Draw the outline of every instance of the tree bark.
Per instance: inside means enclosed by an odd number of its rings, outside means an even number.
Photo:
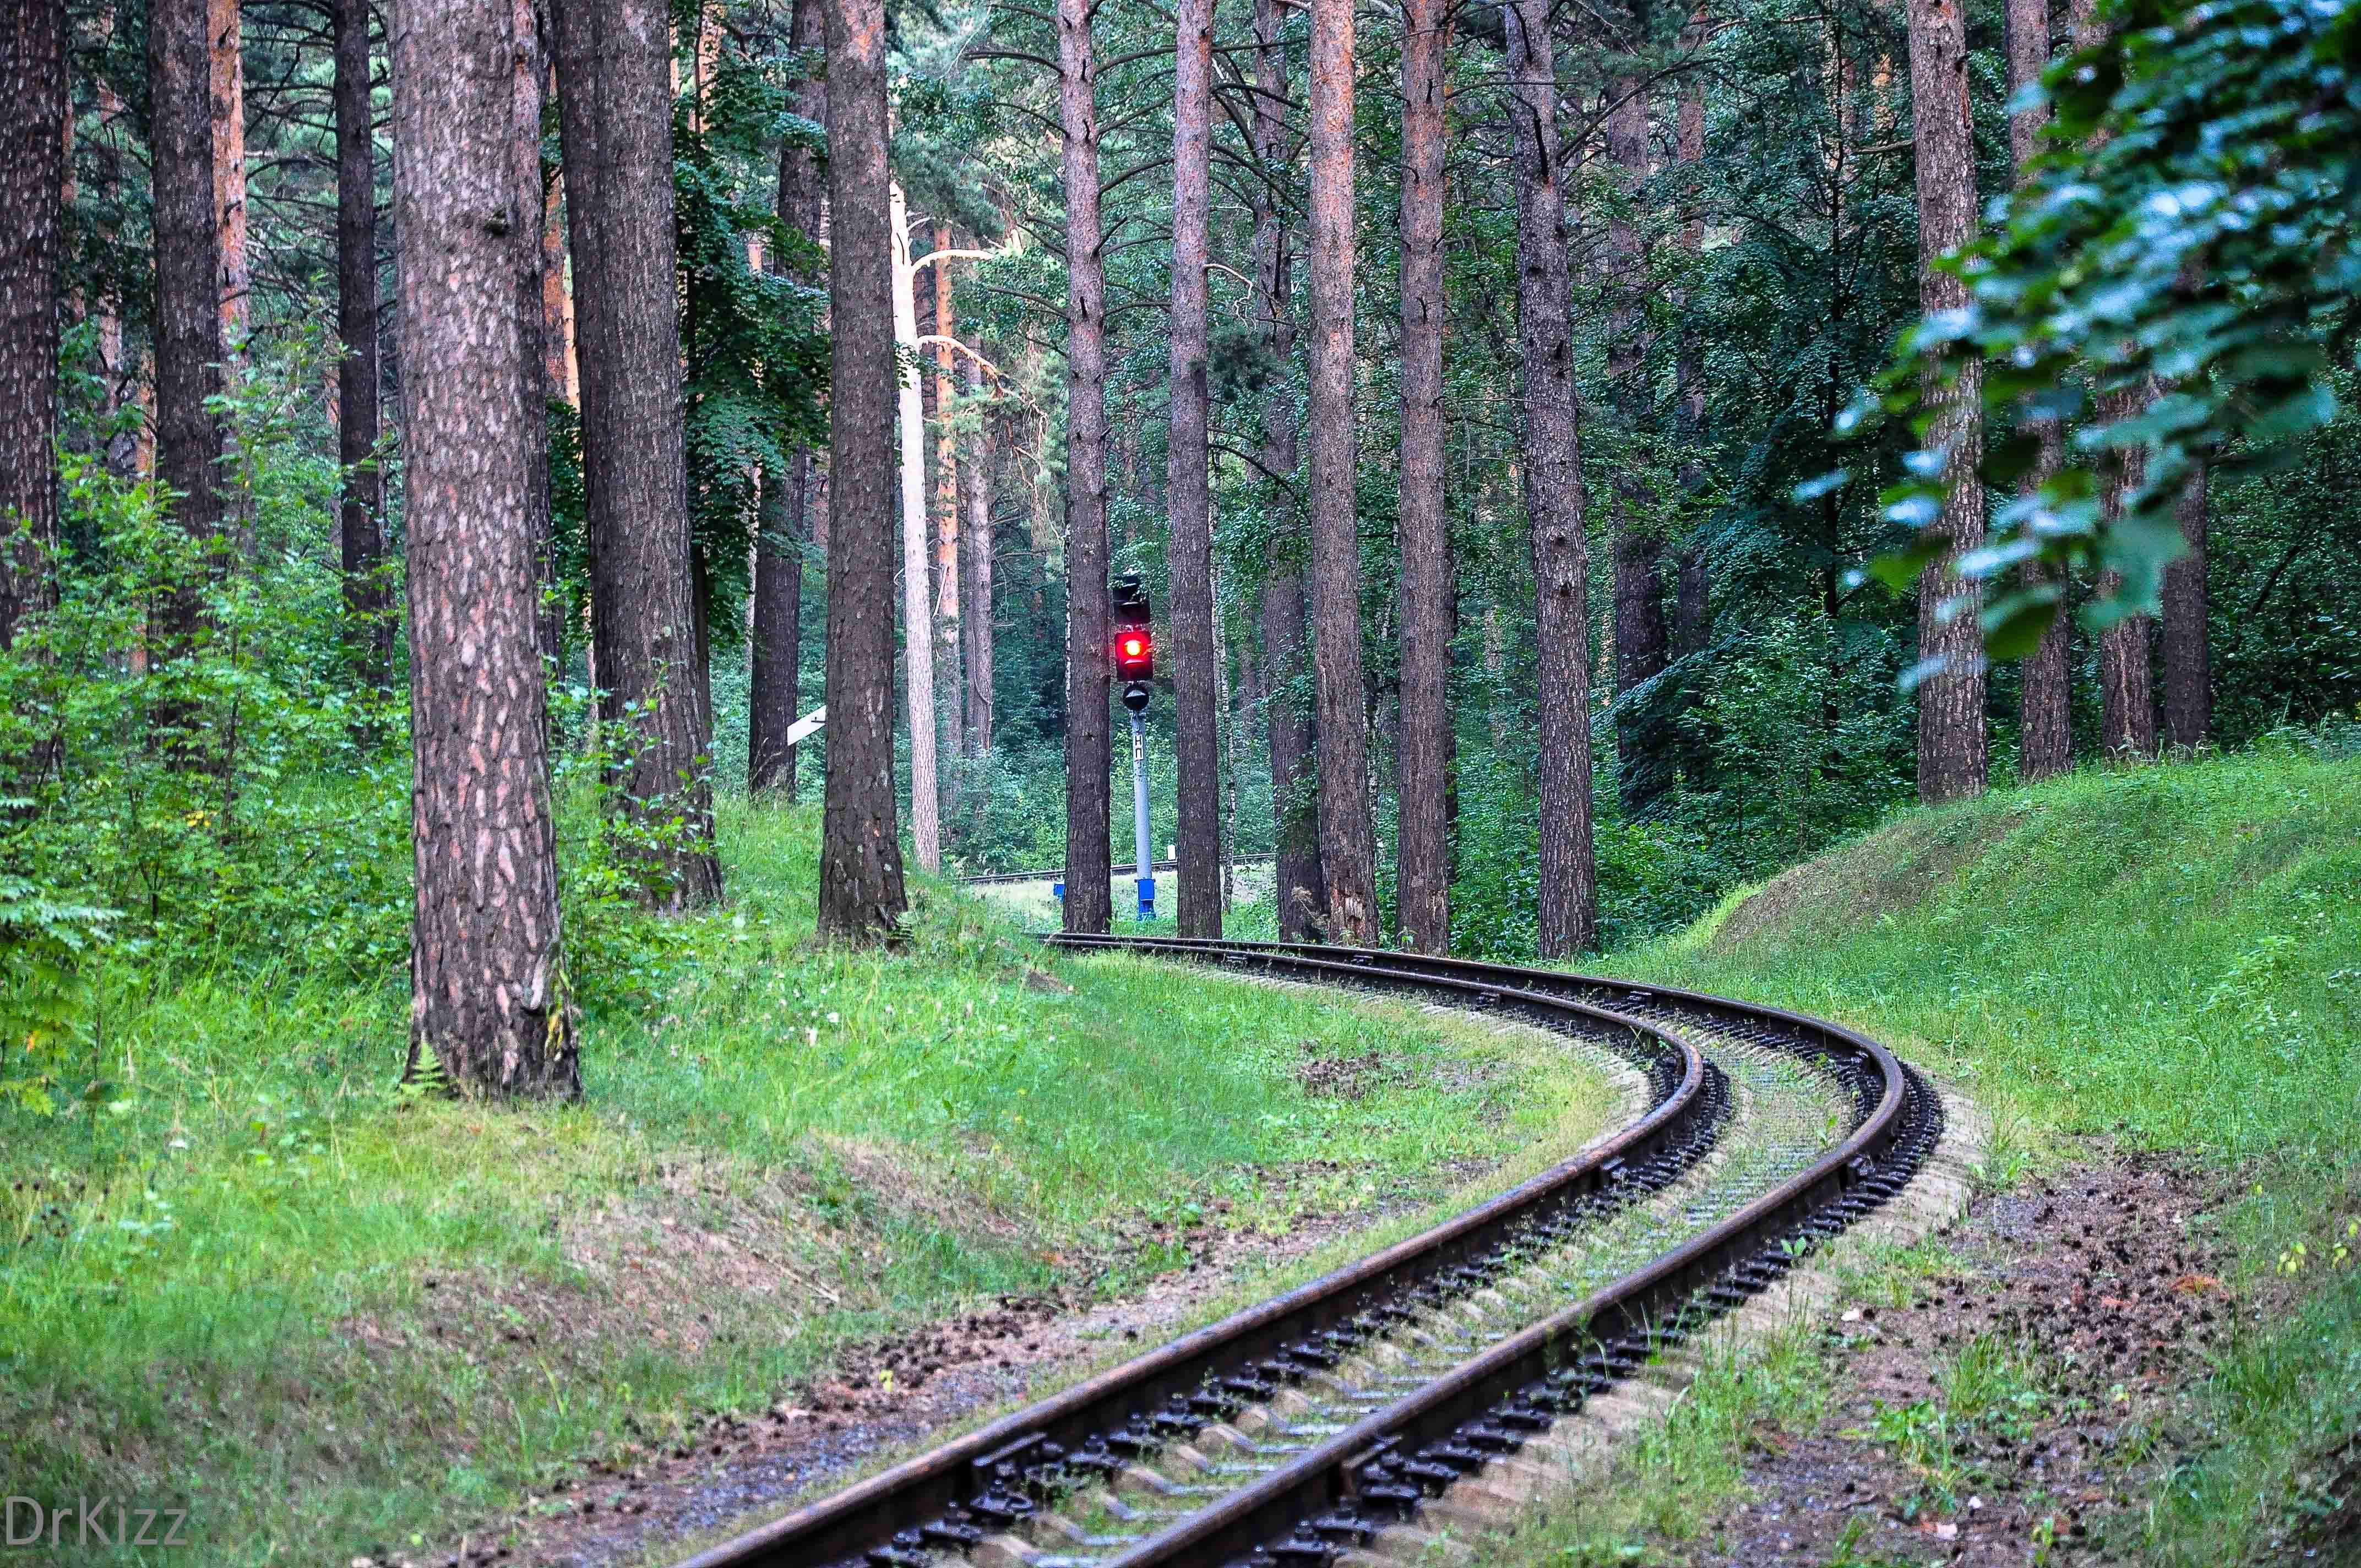
[[[1693,503],[1706,487],[1705,446],[1706,391],[1703,337],[1694,327],[1685,324],[1679,340],[1675,366],[1678,433],[1682,448],[1680,480],[1683,492]],[[1710,638],[1709,573],[1701,546],[1692,538],[1682,546],[1677,557],[1671,642],[1674,657],[1686,657],[1703,651]],[[1677,161],[1691,173],[1702,163],[1704,149],[1704,103],[1700,73],[1692,72],[1686,77],[1677,100],[1675,150]],[[1704,224],[1694,186],[1683,192],[1687,209],[1679,234],[1679,246],[1693,260],[1702,250]],[[1691,51],[1703,44],[1706,14],[1695,11],[1683,42]]]
[[[497,1095],[571,1097],[580,1092],[577,1047],[562,980],[558,884],[544,727],[546,690],[535,638],[536,574],[527,517],[529,367],[516,306],[518,235],[536,227],[538,210],[521,210],[512,144],[513,0],[445,0],[394,10],[390,47],[399,165],[394,213],[402,240],[398,327],[404,387],[415,880],[410,1074],[424,1070],[430,1052],[455,1090]]]
[[[961,639],[961,660],[964,671],[961,755],[975,761],[988,756],[992,747],[994,666],[993,587],[994,552],[991,483],[994,458],[990,418],[980,411],[969,449],[959,468],[960,502],[964,517],[960,533],[959,620]],[[962,384],[970,403],[980,403],[983,389],[982,369],[975,357],[978,344],[971,338],[961,367]]]
[[[2186,753],[2202,747],[2209,739],[2211,703],[2208,619],[2208,476],[2202,466],[2189,479],[2176,508],[2188,554],[2166,567],[2162,587],[2162,657],[2164,685],[2165,740],[2174,751]]]
[[[2157,756],[2158,742],[2149,616],[2126,616],[2107,626],[2099,635],[2103,756],[2109,762],[2145,762]],[[2136,448],[2115,452],[2105,464],[2101,509],[2108,527],[2118,522],[2125,502],[2144,482],[2146,453]],[[2099,399],[2099,421],[2112,424],[2133,417],[2152,396],[2152,389],[2130,389],[2105,394]],[[2101,574],[2097,587],[2103,599],[2121,593],[2121,575],[2109,570]]]
[[[1975,796],[1986,787],[1988,759],[1977,585],[1957,576],[1956,562],[1983,539],[1985,505],[1978,470],[1982,455],[1981,367],[1971,359],[1951,387],[1927,389],[1934,417],[1927,442],[1945,455],[1951,486],[1937,525],[1944,548],[1919,581],[1919,651],[1921,661],[1942,661],[1918,685],[1918,782],[1921,801],[1934,803]],[[1920,303],[1925,313],[1964,308],[1969,299],[1964,281],[1933,264],[1973,237],[1977,223],[1974,148],[1964,17],[1960,0],[1907,0],[1919,221]]]
[[[541,241],[542,261],[542,310],[545,382],[554,399],[573,406],[579,402],[574,368],[572,299],[566,285],[563,169],[553,170],[544,195]]]
[[[0,651],[13,647],[21,626],[56,603],[52,558],[59,541],[60,480],[55,444],[59,424],[60,265],[63,237],[62,195],[67,169],[63,137],[70,121],[66,52],[68,24],[65,0],[21,0],[0,23],[0,142],[16,150],[0,161]]]
[[[1522,453],[1536,594],[1539,818],[1538,952],[1544,959],[1563,958],[1598,945],[1597,880],[1592,817],[1591,683],[1588,641],[1587,499],[1580,473],[1565,214],[1565,169],[1555,121],[1556,84],[1543,0],[1515,0],[1501,10],[1507,27],[1516,150],[1520,349],[1522,362]]]
[[[916,319],[914,260],[905,193],[896,182],[890,193],[894,324],[898,342],[911,361],[899,374],[897,400],[903,579],[901,599],[906,664],[906,720],[909,735],[913,851],[919,865],[928,872],[940,870],[940,805],[932,605],[929,585],[928,499],[925,473],[925,424]]]
[[[1214,650],[1209,432],[1207,263],[1209,259],[1212,64],[1214,0],[1180,0],[1176,9],[1176,82],[1173,115],[1173,237],[1170,325],[1169,552],[1176,740],[1179,871],[1178,930],[1184,937],[1219,938],[1223,920],[1219,805],[1221,789]]]
[[[210,400],[221,393],[222,333],[207,0],[157,0],[150,7],[148,42],[156,290],[154,323],[158,480],[175,493],[170,509],[185,532],[210,552],[217,549],[224,514],[220,490],[224,433]],[[183,585],[159,607],[152,656],[159,663],[181,656],[200,622],[202,598],[192,585]],[[182,717],[167,713],[162,722],[173,729]]]
[[[379,285],[376,224],[375,151],[370,64],[368,0],[336,0],[335,27],[335,99],[337,136],[338,222],[338,324],[343,351],[338,364],[339,454],[344,477],[339,520],[339,547],[351,645],[366,685],[381,692],[389,689],[392,666],[393,594],[387,570],[383,477],[376,454],[381,429],[381,377],[379,330]]]
[[[1400,683],[1398,757],[1398,917],[1402,943],[1416,951],[1449,950],[1451,862],[1447,806],[1452,742],[1449,687],[1454,587],[1449,524],[1444,496],[1445,433],[1443,391],[1445,298],[1443,222],[1447,141],[1445,71],[1452,23],[1444,0],[1407,0],[1404,7],[1401,244],[1400,468],[1398,529]]]
[[[251,275],[248,255],[240,0],[208,0],[209,78],[211,97],[214,214],[218,229],[218,305],[225,353],[241,361],[247,323]]]
[[[556,596],[557,572],[551,481],[551,454],[547,411],[556,388],[547,378],[544,285],[543,218],[546,199],[542,154],[544,98],[551,73],[537,0],[512,0],[515,39],[511,153],[515,162],[518,212],[528,219],[516,232],[516,298],[526,363],[527,515],[534,546],[537,582],[536,638],[541,655],[553,672],[562,668],[564,627],[562,607]]]
[[[1306,616],[1301,572],[1290,549],[1265,582],[1260,608],[1261,672],[1272,785],[1276,855],[1274,895],[1277,927],[1282,941],[1317,941],[1324,935],[1328,900],[1320,861],[1312,725],[1295,694],[1304,668]],[[1277,365],[1290,366],[1295,353],[1290,261],[1282,205],[1268,190],[1257,187],[1255,213],[1256,298],[1269,356]],[[1265,169],[1279,171],[1290,165],[1288,128],[1281,111],[1289,87],[1280,37],[1283,0],[1256,0],[1256,88],[1254,125],[1256,150]],[[1289,377],[1278,377],[1264,399],[1262,457],[1275,514],[1293,520],[1300,504],[1285,478],[1298,472],[1297,412]]]
[[[1096,74],[1090,0],[1059,0],[1060,97],[1068,273],[1066,327],[1068,361],[1066,814],[1064,928],[1071,932],[1106,932],[1112,918],[1110,824],[1111,723],[1106,452],[1104,283],[1099,181],[1099,137],[1095,101]]]
[[[894,561],[893,425],[897,376],[893,334],[893,259],[888,190],[884,0],[823,0],[827,6],[827,102],[831,336],[828,540],[827,745],[818,930],[822,938],[867,943],[895,935],[907,905],[897,821],[892,716]]]
[[[1376,847],[1370,799],[1359,594],[1361,576],[1356,510],[1354,27],[1353,0],[1311,0],[1310,290],[1312,323],[1309,356],[1309,478],[1313,665],[1319,745],[1320,847],[1329,901],[1329,935],[1336,941],[1373,947],[1380,938],[1376,887]]]
[[[2069,669],[2070,620],[2063,603],[2021,669],[2019,778],[2029,784],[2070,771],[2071,764],[2070,685]],[[2008,0],[2006,25],[2009,88],[2012,99],[2046,71],[2051,57],[2051,14],[2048,0]],[[2020,185],[2026,180],[2028,164],[2038,149],[2040,131],[2048,119],[2048,105],[2043,103],[2010,115],[2011,154]],[[2058,472],[2062,459],[2062,433],[2057,420],[2045,420],[2037,430],[2039,451],[2026,487],[2027,493],[2038,488]],[[2061,575],[2037,563],[2023,568],[2026,584],[2064,583]]]
[[[1656,499],[1640,475],[1651,397],[1645,376],[1649,344],[1644,319],[1648,254],[1639,225],[1627,212],[1610,218],[1608,239],[1615,302],[1609,324],[1609,375],[1631,455],[1614,491],[1617,507],[1612,578],[1616,695],[1620,697],[1664,672],[1668,660],[1670,637],[1664,612],[1661,564],[1664,544],[1653,512]],[[1647,79],[1642,75],[1610,78],[1605,130],[1608,154],[1631,203],[1637,204],[1648,177],[1649,138]],[[1653,795],[1649,753],[1662,740],[1655,729],[1625,711],[1617,718],[1620,792],[1626,810],[1635,812]]]
[[[660,902],[675,910],[712,903],[721,896],[720,869],[714,850],[709,769],[710,719],[703,697],[686,477],[673,184],[670,15],[660,0],[555,0],[562,146],[570,181],[567,206],[577,299],[585,480],[592,587],[592,645],[599,680],[601,725],[623,725],[631,736],[614,769],[613,785],[631,812],[647,823],[681,822],[650,865],[661,873]]]
[[[803,543],[807,538],[813,459],[807,450],[791,455],[785,473],[763,475],[763,515],[755,552],[750,707],[750,788],[757,793],[776,790],[789,805],[796,800],[796,750],[784,739],[798,714]],[[817,246],[821,226],[822,175],[814,148],[792,137],[781,146],[776,211],[784,225]],[[791,23],[790,45],[806,55],[826,48],[827,0],[796,0]],[[815,73],[797,82],[792,102],[796,115],[819,124],[827,117],[825,78]],[[798,274],[797,280],[810,285],[817,280]]]
[[[964,702],[960,578],[960,482],[962,469],[953,422],[956,393],[954,287],[949,264],[933,267],[933,334],[942,341],[933,345],[935,408],[934,563],[936,664],[941,685],[937,710],[938,756],[941,768],[942,816],[947,822],[957,822],[961,777],[951,760],[958,756]],[[939,224],[934,229],[934,248],[946,251],[952,247],[951,230]]]

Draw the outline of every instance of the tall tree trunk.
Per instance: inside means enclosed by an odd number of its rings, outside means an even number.
[[[1066,818],[1064,928],[1071,932],[1105,932],[1112,918],[1112,860],[1110,839],[1111,718],[1108,688],[1111,676],[1106,459],[1104,285],[1099,178],[1099,147],[1091,0],[1058,0],[1063,176],[1066,206],[1068,412],[1066,554],[1068,597],[1066,714]]]
[[[251,291],[251,274],[248,255],[240,0],[207,0],[214,214],[218,227],[219,308],[225,352],[242,360]]]
[[[785,737],[798,716],[803,543],[807,537],[813,459],[807,450],[792,455],[785,474],[764,474],[763,526],[756,542],[750,705],[750,788],[756,792],[778,790],[789,805],[796,799],[796,752]],[[783,143],[779,159],[776,211],[783,225],[817,247],[821,228],[822,177],[815,149],[792,137]],[[791,25],[791,47],[805,54],[826,48],[827,0],[796,0]],[[797,82],[792,104],[797,115],[818,124],[828,115],[824,77],[815,73]],[[796,280],[810,285],[818,280],[801,276]]]
[[[530,366],[516,308],[517,236],[536,226],[538,209],[522,209],[512,143],[513,0],[448,0],[393,10],[390,47],[399,165],[394,212],[403,244],[398,327],[404,393],[415,872],[410,1074],[424,1070],[429,1052],[461,1092],[570,1097],[580,1091],[577,1047],[561,975],[560,913],[544,722],[547,694],[535,638],[536,572],[526,508]]]
[[[932,270],[933,335],[941,340],[932,345],[936,464],[932,504],[934,524],[935,665],[939,676],[936,711],[937,753],[941,780],[940,797],[943,822],[958,823],[961,773],[957,762],[964,706],[960,583],[960,460],[953,421],[956,394],[955,303],[950,267],[939,264]],[[951,249],[951,229],[940,223],[934,227],[934,246],[939,252]]]
[[[66,127],[71,124],[66,71],[67,8],[63,0],[21,0],[0,22],[0,141],[17,150],[0,160],[0,651],[13,647],[20,626],[56,602],[51,559],[59,540],[59,472],[55,444],[59,425],[60,284]]]
[[[1376,844],[1370,801],[1359,595],[1361,577],[1356,510],[1354,28],[1353,0],[1311,0],[1310,289],[1312,324],[1309,356],[1309,478],[1313,664],[1319,744],[1319,811],[1322,861],[1327,883],[1330,936],[1340,942],[1373,947],[1380,937],[1376,886]]]
[[[1543,0],[1515,0],[1501,11],[1507,27],[1517,164],[1519,326],[1522,375],[1522,453],[1536,599],[1539,813],[1538,952],[1547,959],[1589,949],[1598,945],[1597,880],[1592,817],[1587,504],[1580,471],[1571,336],[1564,164],[1556,125],[1554,65]]]
[[[940,870],[940,792],[936,746],[938,732],[931,596],[929,586],[928,499],[925,474],[925,425],[916,319],[914,259],[905,194],[897,182],[890,192],[890,228],[894,280],[893,318],[897,340],[911,360],[900,372],[897,399],[903,581],[901,597],[906,667],[906,719],[909,734],[913,849],[918,864],[928,872]]]
[[[2158,745],[2149,616],[2126,616],[2107,626],[2099,635],[2102,711],[2102,753],[2110,762],[2148,761],[2157,756]],[[2119,520],[2125,501],[2143,484],[2146,458],[2142,449],[2120,449],[2107,462],[2103,483],[2102,511],[2109,527]],[[2131,389],[2101,396],[2097,415],[2103,423],[2114,423],[2134,417],[2153,396],[2152,389]],[[2103,598],[2118,594],[2124,586],[2120,575],[2110,570],[2102,574],[2096,586]]]
[[[363,680],[382,692],[390,685],[394,598],[387,570],[387,542],[382,520],[384,487],[376,450],[380,433],[379,287],[375,207],[375,151],[370,64],[368,0],[336,0],[334,87],[337,137],[338,220],[338,323],[343,350],[338,367],[339,454],[344,474],[338,539],[351,645],[357,652]]]
[[[897,376],[893,332],[893,257],[888,192],[884,0],[823,0],[827,6],[827,104],[831,334],[828,522],[827,745],[818,929],[821,938],[867,943],[894,934],[907,905],[898,834],[891,707],[894,665],[894,558],[893,425]]]
[[[993,455],[990,419],[981,409],[982,369],[975,356],[977,343],[971,338],[961,366],[961,379],[969,402],[979,405],[975,433],[959,471],[959,502],[964,516],[959,537],[960,570],[958,578],[961,660],[964,671],[961,755],[973,761],[986,757],[992,747],[994,667],[993,587],[994,552],[991,483]]]
[[[2070,685],[2069,670],[2070,620],[2063,603],[2021,671],[2019,773],[2028,783],[2062,773],[2071,768]],[[2013,99],[2043,73],[2051,59],[2051,13],[2048,0],[2007,0],[2006,27],[2009,89]],[[2010,147],[2019,185],[2026,180],[2029,163],[2039,148],[2039,133],[2049,117],[2046,102],[2010,115]],[[2038,488],[2058,472],[2062,457],[2062,430],[2052,418],[2040,422],[2036,466],[2026,480],[2026,491]],[[2061,574],[2037,564],[2027,564],[2024,573],[2028,585],[2064,584]]]
[[[1651,399],[1645,366],[1650,346],[1644,321],[1648,256],[1638,223],[1627,211],[1609,219],[1609,251],[1615,280],[1608,367],[1618,411],[1631,455],[1615,490],[1617,508],[1612,583],[1616,695],[1620,697],[1664,672],[1670,642],[1660,569],[1664,545],[1653,512],[1656,498],[1638,475]],[[1635,75],[1610,79],[1605,131],[1608,154],[1632,205],[1637,206],[1648,177],[1649,138],[1647,78]],[[1626,811],[1637,811],[1657,792],[1652,785],[1658,771],[1650,755],[1663,741],[1657,726],[1644,725],[1627,711],[1617,718],[1620,792]]]
[[[1324,934],[1328,899],[1320,861],[1313,731],[1311,718],[1296,696],[1306,652],[1304,593],[1301,570],[1290,548],[1264,584],[1260,612],[1261,665],[1271,778],[1276,854],[1274,896],[1278,931],[1282,940],[1316,941]],[[1291,365],[1295,354],[1290,260],[1282,204],[1268,190],[1258,190],[1256,210],[1256,297],[1269,356],[1278,365]],[[1266,170],[1277,172],[1289,166],[1289,132],[1282,112],[1289,87],[1280,35],[1284,0],[1256,0],[1256,93],[1253,123],[1257,153]],[[1263,405],[1264,437],[1260,460],[1268,480],[1275,513],[1292,519],[1300,503],[1289,486],[1298,467],[1297,411],[1290,377],[1275,377]]]
[[[674,208],[669,10],[659,0],[555,0],[562,143],[570,181],[567,206],[577,298],[584,466],[592,587],[592,638],[602,724],[627,724],[632,733],[615,769],[614,789],[644,821],[685,823],[661,851],[664,903],[676,909],[713,903],[721,895],[720,867],[714,852],[709,768],[710,717],[704,704],[686,494]]]
[[[1401,244],[1400,470],[1398,527],[1400,710],[1398,755],[1398,916],[1402,943],[1415,951],[1449,950],[1451,861],[1447,806],[1452,740],[1449,687],[1454,587],[1449,522],[1444,496],[1445,433],[1443,392],[1445,296],[1443,222],[1446,150],[1445,70],[1452,24],[1444,0],[1407,0],[1404,7]]]
[[[1692,506],[1706,486],[1705,446],[1706,390],[1703,334],[1685,323],[1678,343],[1675,369],[1678,434],[1682,450],[1680,486]],[[1686,657],[1703,651],[1709,640],[1709,577],[1702,549],[1693,538],[1683,544],[1677,557],[1671,642],[1674,657]],[[1684,78],[1676,108],[1675,156],[1692,181],[1704,155],[1704,110],[1702,73],[1692,71]],[[1694,183],[1683,190],[1685,214],[1677,243],[1693,263],[1702,249],[1704,222]],[[1707,14],[1701,9],[1693,13],[1683,40],[1685,49],[1694,52],[1704,41]],[[1693,303],[1684,291],[1684,309]]]
[[[156,284],[155,321],[157,478],[176,494],[170,509],[187,533],[210,550],[217,550],[224,512],[220,489],[224,435],[211,400],[221,392],[222,338],[207,0],[155,0],[149,10],[148,42]],[[159,606],[152,659],[160,663],[182,656],[200,622],[203,603],[194,585],[184,585]],[[184,722],[185,716],[170,711],[160,717],[168,730]]]
[[[544,192],[541,233],[541,301],[545,383],[553,399],[573,406],[579,402],[574,368],[572,299],[566,285],[563,179],[562,170],[553,170]],[[549,79],[554,93],[554,63]]]
[[[1988,769],[1984,677],[1976,608],[1981,592],[1955,571],[1960,554],[1981,544],[1984,530],[1984,497],[1977,472],[1982,455],[1981,367],[1971,360],[1950,387],[1927,389],[1934,417],[1927,442],[1945,455],[1951,487],[1938,524],[1944,550],[1924,571],[1919,581],[1919,651],[1921,659],[1943,662],[1918,684],[1918,782],[1921,801],[1934,803],[1974,796],[1984,791]],[[1907,15],[1918,198],[1921,310],[1927,313],[1964,308],[1968,299],[1965,282],[1934,263],[1972,239],[1977,223],[1974,146],[1964,17],[1960,0],[1907,0]]]
[[[547,194],[541,155],[545,91],[552,75],[544,44],[543,20],[535,0],[512,0],[516,45],[511,107],[518,211],[529,219],[516,233],[516,289],[518,315],[526,358],[527,518],[534,546],[537,587],[536,638],[541,655],[553,672],[563,667],[564,609],[557,597],[557,565],[554,527],[548,407],[557,389],[546,372],[543,220]]]
[[[1173,239],[1170,328],[1169,549],[1176,740],[1179,872],[1178,929],[1183,937],[1218,938],[1223,919],[1219,805],[1221,775],[1214,659],[1209,430],[1207,262],[1209,258],[1212,60],[1214,0],[1180,0],[1176,9],[1176,83],[1173,119]]]
[[[2208,572],[2206,555],[2208,523],[2208,477],[2202,466],[2188,480],[2176,510],[2189,554],[2166,567],[2162,587],[2162,652],[2166,742],[2176,751],[2189,753],[2204,745],[2209,739],[2211,703],[2208,620]]]

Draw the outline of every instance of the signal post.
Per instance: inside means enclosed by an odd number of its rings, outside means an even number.
[[[1130,715],[1134,786],[1137,918],[1144,921],[1155,917],[1156,897],[1146,752],[1145,712],[1149,701],[1154,668],[1149,602],[1137,575],[1117,576],[1113,585],[1113,634],[1115,674],[1126,682],[1123,701]]]

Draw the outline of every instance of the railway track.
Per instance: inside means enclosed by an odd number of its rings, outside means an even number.
[[[1270,943],[1056,936],[1070,949],[1145,952],[1271,978],[1407,995],[1536,1025],[1612,1051],[1640,1069],[1650,1086],[1640,1115],[1577,1157],[1418,1235],[1096,1376],[688,1560],[680,1568],[913,1568],[959,1558],[1046,1568],[1319,1568],[1416,1513],[1455,1483],[1537,1442],[1559,1420],[1781,1277],[1817,1246],[1898,1192],[1940,1138],[1942,1107],[1927,1085],[1879,1044],[1823,1020],[1691,992],[1444,957]]]

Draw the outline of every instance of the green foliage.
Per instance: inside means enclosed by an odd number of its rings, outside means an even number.
[[[2361,7],[2344,0],[2124,0],[2105,12],[2110,37],[2056,63],[2039,88],[2057,117],[2026,188],[1994,204],[1993,231],[1948,264],[1971,285],[1971,305],[1915,327],[1882,383],[1884,407],[1926,429],[1927,389],[1972,360],[1986,366],[1982,397],[1995,415],[2023,414],[2022,429],[1987,448],[1981,480],[2010,489],[2032,469],[2039,425],[2081,418],[2063,472],[1997,514],[1993,540],[1961,563],[1966,575],[1996,580],[2027,559],[2122,575],[2122,587],[2092,606],[2093,625],[2155,608],[2161,570],[2182,548],[2172,508],[2193,467],[2210,459],[2225,477],[2274,471],[2295,459],[2297,443],[2336,413],[2330,367],[2346,355],[2361,263],[2354,243],[2361,220]],[[2062,602],[2054,585],[1996,593],[1982,613],[1987,646],[2003,657],[2027,652]],[[1888,518],[1907,527],[1929,523],[1947,485],[1966,480],[1923,454],[1909,481],[1885,492]],[[2101,505],[2105,466],[2145,456],[2144,476],[2115,518]],[[2134,393],[2125,416],[2087,418],[2092,394]],[[1896,558],[1889,570],[1912,576],[1934,553],[1931,539]]]
[[[93,993],[82,966],[86,958],[105,940],[116,911],[58,900],[24,878],[0,872],[0,1101],[44,1114],[55,1109],[53,1069],[67,1045],[82,1036],[90,1014]]]

